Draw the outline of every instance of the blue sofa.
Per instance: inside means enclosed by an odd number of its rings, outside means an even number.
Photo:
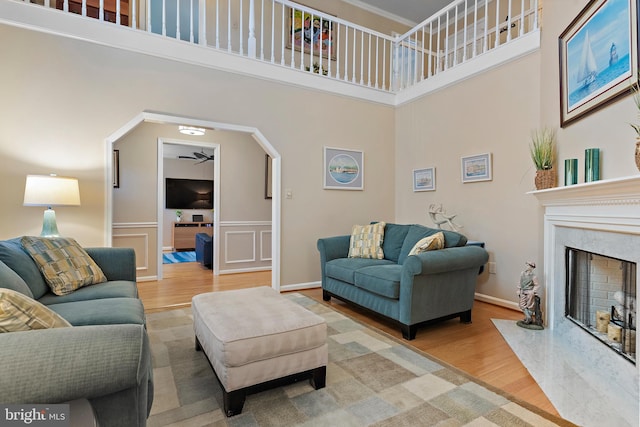
[[[20,238],[0,241],[0,287],[11,289],[38,301],[65,318],[74,327],[0,333],[0,402],[7,404],[51,404],[67,402],[77,399],[88,399],[93,407],[100,427],[119,426],[145,426],[153,400],[153,389],[151,355],[145,324],[144,309],[137,292],[135,257],[134,250],[125,248],[84,248],[102,270],[109,281],[80,288],[69,294],[60,296],[52,293],[34,261],[22,247]]]
[[[488,261],[488,254],[484,248],[467,244],[466,237],[456,232],[439,230],[417,225],[389,224],[385,226],[383,245],[384,259],[348,258],[351,235],[345,235],[318,239],[317,246],[320,253],[323,299],[328,302],[332,296],[365,308],[398,322],[404,338],[410,340],[415,338],[418,327],[431,322],[458,317],[464,322],[470,322],[477,278],[481,267]],[[445,234],[445,248],[409,256],[409,252],[420,239],[441,231]]]

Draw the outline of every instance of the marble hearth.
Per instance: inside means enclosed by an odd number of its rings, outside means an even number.
[[[640,264],[640,175],[531,192],[544,208],[544,265],[542,282],[545,288],[543,297],[546,329],[540,332],[521,329],[505,321],[493,321],[562,416],[580,425],[640,426],[639,403],[639,367],[616,352],[565,317],[565,284],[566,280],[565,253],[567,247],[574,248]],[[640,292],[636,291],[636,300],[640,301]],[[636,342],[636,353],[640,342]]]

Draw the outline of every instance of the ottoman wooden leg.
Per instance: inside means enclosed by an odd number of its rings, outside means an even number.
[[[324,388],[326,384],[326,365],[321,367],[317,368],[312,371],[311,384],[316,390],[319,389]]]
[[[241,413],[243,408],[244,403],[246,398],[246,390],[242,389],[229,392],[223,389],[223,404],[225,413],[227,417],[230,417]]]

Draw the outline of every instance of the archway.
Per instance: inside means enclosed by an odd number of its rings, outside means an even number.
[[[215,122],[210,120],[198,119],[173,115],[148,112],[142,112],[128,122],[115,132],[105,139],[105,145],[107,164],[105,181],[106,185],[106,192],[105,234],[108,245],[112,245],[113,205],[112,185],[114,168],[113,155],[113,146],[121,138],[143,122],[191,126],[238,132],[249,134],[272,159],[272,210],[271,214],[272,220],[272,241],[271,245],[272,259],[272,287],[280,291],[280,261],[281,199],[281,156],[272,145],[257,128],[232,124]],[[215,220],[214,227],[214,233],[219,234],[219,223]],[[218,251],[220,247],[214,247],[214,251]],[[220,241],[216,240],[218,246]]]

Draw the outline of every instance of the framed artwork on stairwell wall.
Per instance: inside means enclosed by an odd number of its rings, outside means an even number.
[[[461,164],[462,182],[466,183],[484,181],[492,181],[492,158],[491,153],[481,154],[463,157],[461,159]]]
[[[561,127],[564,127],[622,96],[628,94],[633,84],[637,82],[638,58],[638,19],[637,0],[591,0],[559,37]]]
[[[428,167],[430,168],[416,169],[413,170],[413,192],[430,191],[435,191],[436,187],[435,180],[435,167]]]
[[[324,147],[324,172],[323,170],[324,189],[355,190],[363,190],[364,176],[363,177],[364,155],[362,151],[328,147]]]
[[[286,43],[286,47],[291,49],[292,47],[299,51],[303,51],[305,56],[311,55],[318,56],[322,53],[323,57],[335,60],[336,56],[334,43],[336,26],[334,22],[322,16],[316,15],[294,8],[289,8],[289,32]]]

